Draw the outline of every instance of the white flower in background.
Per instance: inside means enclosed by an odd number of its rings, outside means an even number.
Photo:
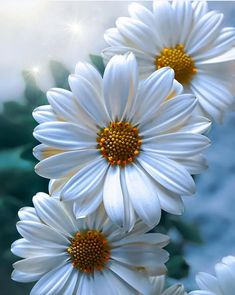
[[[146,80],[138,84],[138,73],[136,61],[133,54],[127,55],[113,57],[106,67],[103,79],[97,71],[90,65],[86,63],[78,63],[74,75],[69,76],[69,81],[72,92],[61,89],[51,89],[47,95],[50,105],[37,108],[32,115],[41,124],[34,130],[34,137],[43,143],[34,149],[34,154],[41,162],[36,165],[36,172],[41,176],[52,179],[50,186],[50,194],[66,201],[75,201],[74,211],[77,218],[86,216],[95,210],[103,200],[106,211],[112,221],[122,227],[129,230],[133,227],[137,216],[151,227],[159,222],[161,214],[161,208],[168,212],[175,214],[181,214],[183,210],[181,195],[192,195],[195,191],[195,184],[190,174],[196,174],[205,168],[205,162],[200,153],[209,145],[209,140],[199,133],[205,132],[210,125],[209,119],[191,115],[197,102],[192,94],[182,94],[182,86],[174,80],[174,71],[169,68],[163,68],[155,72]]]
[[[116,28],[108,29],[105,34],[105,40],[111,46],[103,51],[103,55],[107,60],[114,55],[132,51],[135,55],[137,59],[141,76],[144,77],[152,73],[157,69],[167,66],[172,67],[175,72],[175,78],[189,91],[195,94],[199,101],[198,107],[197,111],[220,122],[224,112],[229,109],[234,100],[234,84],[235,80],[234,63],[232,66],[230,61],[235,61],[235,27],[222,28],[223,15],[215,11],[208,11],[207,4],[205,1],[175,1],[171,4],[167,1],[157,0],[153,2],[153,12],[138,3],[132,3],[129,7],[129,11],[130,17],[121,17],[116,20]]]
[[[183,285],[179,284],[176,284],[166,289],[165,288],[165,276],[160,276],[156,277],[151,277],[151,279],[150,279],[153,286],[153,295],[187,295],[187,294]]]
[[[196,280],[198,285],[201,290],[194,291],[190,292],[190,295],[233,295],[235,291],[235,257],[233,256],[228,256],[223,258],[221,262],[217,263],[215,266],[215,270],[216,276],[211,275],[206,273],[199,273],[196,278]]]
[[[95,213],[84,219],[76,219],[70,204],[62,202],[43,193],[39,193],[33,199],[34,207],[25,207],[18,212],[21,220],[17,224],[17,228],[23,238],[14,242],[11,249],[14,254],[23,258],[14,264],[14,270],[12,274],[12,279],[21,282],[31,282],[38,281],[29,295],[112,295],[135,294],[139,292],[146,295],[152,294],[152,288],[149,278],[149,274],[161,274],[166,272],[164,264],[168,259],[168,253],[162,249],[168,242],[168,236],[157,233],[145,233],[149,229],[143,223],[137,222],[132,232],[126,234],[110,222],[101,206]]]

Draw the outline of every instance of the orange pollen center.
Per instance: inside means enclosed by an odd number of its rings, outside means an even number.
[[[159,69],[167,66],[172,68],[175,72],[175,79],[182,84],[185,84],[189,83],[193,76],[197,71],[193,60],[192,57],[186,54],[184,49],[184,45],[180,44],[179,44],[174,48],[164,48],[162,51],[160,56],[157,56],[155,62],[157,69]]]
[[[77,232],[74,237],[71,241],[71,244],[67,251],[70,254],[73,265],[76,268],[80,271],[86,273],[92,273],[96,270],[100,270],[104,269],[110,257],[110,248],[108,242],[105,237],[101,232],[94,230],[90,230],[83,232]]]
[[[138,129],[128,122],[111,122],[108,127],[101,130],[98,134],[97,140],[98,144],[97,149],[99,149],[101,154],[109,161],[111,165],[118,165],[125,166],[125,165],[133,162],[140,152],[140,148],[142,143],[139,133]]]

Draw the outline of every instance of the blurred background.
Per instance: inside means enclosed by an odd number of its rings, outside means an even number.
[[[46,90],[51,87],[59,87],[68,88],[67,79],[68,74],[73,71],[75,65],[78,60],[86,60],[92,62],[102,74],[104,67],[99,54],[105,43],[103,39],[103,33],[108,28],[114,26],[115,20],[118,16],[127,16],[127,8],[130,1],[46,1],[42,0],[18,1],[1,1],[0,8],[0,37],[1,43],[0,66],[0,221],[0,275],[1,295],[29,295],[30,284],[22,284],[11,281],[10,276],[12,269],[11,264],[18,259],[10,253],[10,244],[19,237],[16,231],[15,224],[18,220],[17,211],[22,207],[31,205],[31,198],[38,191],[47,191],[48,181],[36,175],[33,168],[36,162],[32,155],[32,147],[37,145],[32,136],[32,130],[36,125],[31,116],[32,110],[39,105],[46,104]],[[213,272],[213,265],[223,256],[231,254],[235,256],[235,195],[235,113],[226,116],[222,126],[214,124],[209,136],[213,140],[213,144],[207,153],[209,168],[203,175],[196,177],[198,192],[193,198],[185,198],[186,206],[186,211],[182,218],[164,215],[160,225],[157,230],[169,233],[172,238],[172,243],[167,247],[171,254],[171,259],[168,265],[170,280],[183,282],[188,289],[195,288],[194,276],[199,271]],[[225,14],[224,25],[235,26],[235,2],[229,1],[210,1],[209,8],[219,10]],[[144,5],[150,7],[152,2],[144,1]]]

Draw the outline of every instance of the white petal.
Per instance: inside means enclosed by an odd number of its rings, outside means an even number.
[[[43,160],[36,165],[35,168],[36,173],[44,177],[49,178],[53,178],[55,179],[67,176],[68,174],[73,173],[77,171],[86,164],[92,161],[95,161],[99,156],[99,152],[94,149],[86,150],[82,150],[70,151],[56,155],[50,157]]]
[[[184,206],[181,196],[170,191],[166,189],[160,185],[158,185],[157,188],[158,197],[160,202],[161,207],[163,210],[172,214],[181,215],[184,211]]]
[[[21,221],[27,221],[25,220],[31,221],[40,222],[40,221],[37,215],[35,208],[31,207],[25,207],[21,208],[18,212],[18,215]]]
[[[178,40],[177,39],[178,35],[177,33],[179,29],[178,24],[176,20],[174,12],[171,5],[168,1],[167,1],[158,0],[153,2],[153,8],[157,33],[158,33],[161,43],[162,47],[171,47],[175,46]]]
[[[230,295],[234,292],[235,286],[235,275],[231,270],[228,265],[225,264],[221,262],[215,265],[215,269],[219,284],[222,290],[223,294],[224,295]]]
[[[150,120],[155,119],[155,115],[159,107],[164,100],[169,94],[172,88],[174,79],[174,71],[167,67],[162,68],[150,75],[151,76],[147,79],[140,85],[138,97],[138,108],[134,118],[133,117],[134,122],[144,124]]]
[[[123,36],[131,41],[131,43],[135,45],[134,47],[155,56],[157,52],[157,47],[155,43],[154,44],[155,37],[154,33],[152,31],[147,25],[140,21],[136,19],[125,17],[119,17],[116,22],[116,26]]]
[[[155,26],[154,19],[152,12],[148,9],[142,5],[138,3],[131,3],[128,7],[128,11],[131,17],[140,21],[145,24],[149,26],[149,28],[153,28]]]
[[[235,47],[234,47],[222,54],[213,58],[207,59],[208,60],[199,61],[198,63],[199,67],[201,65],[211,65],[216,64],[218,63],[221,68],[221,63],[226,63],[230,61],[234,61],[235,51]]]
[[[167,101],[160,107],[158,112],[157,112],[155,120],[145,126],[143,126],[140,135],[144,137],[149,136],[151,137],[157,134],[169,131],[170,130],[176,130],[178,126],[184,125],[184,122],[188,119],[196,105],[197,101],[193,95],[187,94],[183,94]]]
[[[108,64],[105,70],[104,75],[104,96],[106,107],[110,117],[113,121],[118,120],[123,120],[125,115],[132,105],[135,98],[137,88],[138,84],[138,70],[136,61],[134,55],[131,53],[123,56],[119,55],[112,58]],[[119,86],[122,85],[122,87]]]
[[[57,116],[59,118],[66,121],[78,123],[79,121],[78,110],[79,112],[77,105],[75,101],[74,96],[71,92],[63,89],[55,88],[51,88],[47,93],[47,97],[49,102]]]
[[[174,285],[169,288],[162,293],[162,295],[186,295],[186,293],[183,285],[179,284],[175,284],[177,285]]]
[[[54,253],[54,255],[47,255],[34,257],[30,257],[16,262],[13,265],[14,269],[15,269],[21,272],[28,273],[33,273],[40,274],[45,273],[65,263],[68,258],[62,253],[63,254]]]
[[[107,43],[111,46],[126,46],[128,42],[128,41],[125,37],[121,35],[117,28],[111,28],[107,30],[106,30],[104,34],[104,38]]]
[[[150,178],[144,171],[142,168],[135,164],[133,164],[125,167],[125,173],[126,185],[130,200],[137,214],[145,223],[151,227],[155,226],[159,222],[161,215],[161,210],[159,202],[158,197],[153,184]]]
[[[177,23],[177,24],[180,29],[178,33],[177,39],[178,43],[185,44],[185,42],[189,34],[192,27],[193,21],[193,11],[192,7],[191,2],[187,0],[181,1],[177,1],[177,0],[173,2],[172,5]],[[177,31],[175,31],[175,34],[177,34]]]
[[[38,222],[28,221],[21,221],[17,223],[17,229],[20,234],[26,239],[32,242],[41,246],[58,248],[62,249],[66,249],[67,245],[69,244],[69,240],[59,233],[55,231],[49,227],[43,224],[39,224]]]
[[[219,79],[214,78],[207,75],[198,75],[191,82],[191,87],[193,91],[197,97],[201,106],[210,116],[216,120],[219,120],[222,113],[229,108],[233,101],[233,97],[229,91],[228,91],[227,87],[223,85]]]
[[[207,1],[203,0],[201,1],[193,1],[192,4],[194,16],[194,22],[196,23],[207,13],[208,9]]]
[[[70,75],[69,78],[69,83],[72,91],[76,97],[77,101],[82,107],[86,113],[90,116],[99,127],[104,127],[106,126],[109,119],[106,112],[104,104],[103,98],[99,93],[95,87],[95,85],[93,85],[87,80],[81,76],[79,75]]]
[[[106,160],[100,157],[90,163],[80,170],[66,183],[61,192],[61,197],[63,200],[70,201],[78,199],[84,196],[95,189],[104,180],[104,176],[108,167]]]
[[[198,133],[204,134],[205,133],[210,129],[211,125],[211,120],[205,117],[199,116],[194,116],[194,115],[190,117],[190,118],[185,124],[182,128],[179,129],[180,132]]]
[[[227,28],[223,28],[220,33],[216,40],[211,44],[211,48],[207,52],[203,52],[200,56],[195,57],[194,60],[196,61],[197,65],[198,63],[207,64],[207,60],[218,56],[225,53],[229,50],[235,45],[235,28],[231,27],[232,28],[228,27]]]
[[[195,184],[192,178],[185,168],[175,162],[165,157],[161,157],[156,155],[152,153],[142,153],[138,158],[138,160],[143,167],[152,177],[164,187],[171,191],[175,192],[176,194],[183,195],[191,195],[195,193]]]
[[[144,274],[137,271],[134,271],[130,268],[128,268],[124,266],[117,262],[112,262],[114,261],[110,262],[110,269],[117,275],[138,291],[143,294],[151,294],[151,285],[148,279]]]
[[[186,168],[191,175],[198,174],[202,172],[202,171],[207,169],[208,167],[208,165],[206,159],[201,155],[197,155],[197,156],[189,158],[181,158],[179,159],[175,158],[175,162],[176,161]]]
[[[11,279],[18,282],[21,282],[26,283],[33,282],[39,280],[42,276],[44,274],[27,273],[22,272],[15,270],[12,272]]]
[[[34,146],[33,153],[34,157],[40,161],[44,159],[60,153],[64,152],[64,150],[57,149],[53,147],[48,146],[43,144],[40,144],[35,147]]]
[[[215,40],[219,33],[221,29],[221,23],[223,19],[223,15],[217,13],[213,11],[211,11],[202,17],[195,25],[188,39],[186,44],[185,49],[187,52],[187,54],[195,56],[210,43]]]
[[[134,224],[133,209],[132,204],[129,204],[128,195],[124,194],[125,190],[124,191],[123,183],[121,183],[121,170],[118,165],[114,167],[110,167],[108,170],[105,181],[104,186],[103,192],[104,196],[103,195],[104,201],[103,199],[105,209],[110,219],[116,224],[121,227],[126,231],[130,231]]]
[[[33,197],[33,203],[36,210],[37,214],[42,221],[46,224],[53,228],[57,231],[68,237],[73,237],[73,236],[77,229],[75,225],[75,220],[74,220],[71,215],[70,217],[66,209],[63,205],[63,203],[56,199],[50,197],[46,197],[42,194],[37,194],[37,195]]]
[[[209,291],[213,292],[217,294],[221,294],[220,289],[220,287],[217,278],[209,274],[200,272],[196,277],[196,281],[200,289]]]
[[[154,245],[125,245],[111,250],[111,258],[124,264],[136,267],[141,267],[153,269],[155,268],[155,275],[158,275],[157,269],[167,261],[169,257],[169,255],[165,250],[161,249]]]
[[[38,256],[52,255],[56,255],[56,253],[60,254],[61,253],[61,249],[50,248],[40,247],[40,245],[32,244],[32,242],[30,242],[23,238],[23,239],[16,240],[11,246],[11,251],[13,254],[22,258],[26,258]]]
[[[73,270],[73,267],[71,263],[69,263],[51,271],[41,278],[38,282],[33,288],[30,293],[30,295],[50,295],[61,294],[60,292],[68,280],[69,280]]]
[[[82,274],[80,280],[78,287],[77,286],[77,291],[76,295],[94,295],[94,290],[97,290],[94,287],[94,281],[93,277],[89,276],[85,274]]]
[[[55,113],[50,105],[42,105],[44,106],[40,106],[35,109],[34,110],[32,114],[33,118],[39,123],[41,123],[53,121],[58,121],[58,119]]]
[[[158,294],[162,294],[163,290],[164,290],[165,282],[165,276],[158,276],[154,277],[151,277],[150,280],[153,286],[154,292],[155,295]]]
[[[35,138],[44,144],[60,149],[68,150],[85,148],[92,147],[96,146],[95,140],[96,136],[93,132],[89,132],[78,125],[72,123],[62,122],[47,122],[39,125],[35,128],[33,134]]]
[[[89,215],[95,211],[98,208],[102,201],[103,197],[103,195],[102,188],[95,188],[94,191],[88,194],[80,200],[76,202],[75,200],[74,205],[74,213],[77,219],[78,218],[83,218]]]
[[[93,87],[97,90],[100,95],[102,95],[102,78],[100,74],[96,69],[95,67],[90,64],[86,62],[78,62],[76,65],[75,71],[75,75],[79,75],[83,77],[89,82],[93,85]]]
[[[183,132],[174,132],[176,133],[171,133],[160,135],[150,138],[143,139],[143,143],[142,148],[145,151],[152,151],[159,155],[167,156],[173,158],[177,157],[179,158],[190,157],[196,155],[201,152],[209,146],[210,140],[206,137],[200,134],[195,133]]]

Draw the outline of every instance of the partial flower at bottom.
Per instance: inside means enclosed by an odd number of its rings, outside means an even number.
[[[220,262],[215,265],[215,276],[207,273],[202,272],[197,275],[196,280],[200,290],[198,290],[190,292],[190,295],[233,295],[235,292],[235,257],[233,256],[228,256],[223,258]]]
[[[137,294],[152,295],[152,288],[148,275],[160,275],[166,272],[164,264],[168,259],[168,253],[162,249],[168,242],[168,237],[159,233],[146,233],[149,229],[142,222],[137,222],[132,231],[127,234],[111,223],[101,206],[95,213],[84,219],[76,220],[71,204],[62,202],[43,193],[38,193],[33,199],[34,207],[25,207],[18,212],[21,220],[17,224],[17,229],[23,237],[12,244],[11,252],[24,259],[15,263],[11,279],[21,282],[31,282],[38,281],[29,295],[110,295]]]
[[[72,92],[61,89],[51,89],[47,94],[50,105],[42,106],[36,109],[33,114],[34,118],[40,123],[34,130],[34,137],[41,142],[34,150],[35,157],[41,161],[34,168],[39,175],[51,179],[49,191],[52,196],[58,196],[65,201],[75,201],[74,211],[77,219],[91,214],[102,202],[111,221],[129,231],[134,226],[136,218],[140,218],[146,224],[151,227],[159,222],[162,209],[173,214],[182,214],[184,208],[181,196],[188,196],[195,193],[195,184],[190,174],[200,173],[207,166],[201,152],[208,147],[210,142],[206,136],[202,135],[210,126],[210,121],[200,116],[191,115],[197,104],[197,100],[192,94],[182,94],[183,87],[174,80],[174,71],[167,67],[154,72],[147,80],[138,83],[138,72],[136,60],[133,54],[112,57],[106,68],[103,79],[94,67],[86,63],[78,63],[75,70],[75,74],[69,77],[69,81]]]
[[[165,276],[158,276],[156,277],[151,277],[150,280],[152,284],[153,288],[153,295],[187,295],[187,293],[185,290],[184,286],[180,284],[176,284],[168,288],[165,288]]]

